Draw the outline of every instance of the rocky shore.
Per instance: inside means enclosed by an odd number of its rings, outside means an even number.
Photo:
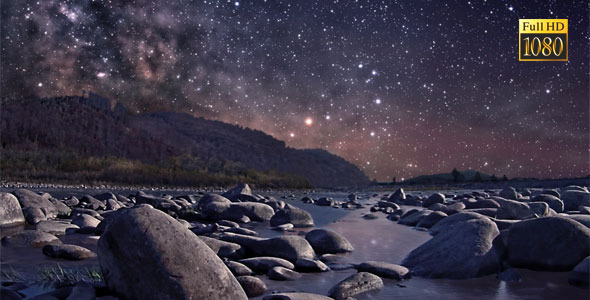
[[[590,194],[586,187],[570,186],[559,189],[513,189],[472,191],[468,193],[407,193],[401,188],[392,193],[350,194],[343,199],[334,199],[328,196],[286,194],[276,197],[256,194],[247,184],[240,184],[230,190],[217,193],[202,192],[167,195],[153,191],[125,195],[115,192],[58,197],[21,188],[0,193],[0,224],[2,228],[2,250],[22,253],[22,261],[27,259],[26,253],[36,251],[57,262],[97,265],[71,277],[66,271],[50,270],[44,289],[34,292],[37,281],[17,273],[2,254],[1,299],[244,299],[255,297],[267,299],[362,299],[367,294],[380,295],[392,284],[402,288],[421,278],[464,280],[492,275],[499,281],[513,283],[523,281],[523,272],[567,272],[569,285],[584,289],[588,287],[590,263]],[[346,232],[320,227],[309,212],[299,207],[297,203],[316,206],[323,211],[334,209],[355,212],[367,222],[385,220],[428,232],[432,237],[408,253],[401,262],[368,260],[343,263],[340,259],[361,250],[345,237]],[[347,270],[346,276],[317,293],[310,293],[296,283],[315,273],[319,278]],[[269,282],[282,282],[291,288],[269,288]],[[262,234],[268,230],[275,234]]]

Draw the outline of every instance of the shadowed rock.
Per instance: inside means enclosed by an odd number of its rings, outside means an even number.
[[[60,258],[70,260],[81,260],[96,257],[96,254],[92,251],[86,248],[80,246],[68,244],[59,244],[55,245],[47,245],[42,248],[43,254],[53,258]]]
[[[330,297],[340,300],[373,290],[382,289],[383,287],[383,282],[381,278],[377,276],[370,273],[364,272],[360,272],[345,279],[330,289],[328,293]]]
[[[117,214],[98,241],[98,257],[105,282],[110,289],[126,298],[135,299],[153,299],[157,298],[176,299],[247,299],[246,295],[236,279],[212,250],[194,234],[177,221],[164,213],[147,206],[143,206],[125,210]]]
[[[224,233],[220,235],[220,239],[226,241],[242,245],[247,251],[249,253],[255,256],[271,256],[285,259],[294,263],[298,258],[305,258],[312,259],[316,256],[314,250],[307,240],[302,237],[293,235],[288,235],[269,238],[268,239],[231,233]]]
[[[289,269],[294,269],[294,265],[290,262],[286,260],[280,258],[272,257],[255,257],[253,258],[249,258],[238,261],[243,264],[252,270],[259,273],[265,273],[274,267],[279,266]]]
[[[25,219],[23,214],[22,209],[17,198],[13,195],[9,193],[0,192],[0,226],[8,226],[17,225],[25,223]]]
[[[286,205],[285,209],[279,209],[270,220],[270,226],[278,226],[289,223],[293,224],[294,227],[313,227],[314,223],[311,214],[304,210],[291,205]]]
[[[256,277],[252,276],[238,276],[236,278],[239,283],[242,287],[246,293],[247,297],[256,297],[261,295],[265,293],[267,289],[266,284],[260,279]]]
[[[9,247],[32,247],[39,248],[49,244],[61,244],[61,241],[57,237],[52,234],[36,230],[26,230],[24,231],[7,236],[2,239],[2,245]]]
[[[23,211],[23,214],[27,222],[34,225],[40,221],[49,219],[56,218],[58,214],[57,210],[51,201],[29,190],[23,189],[19,189],[13,192],[13,193],[17,198]]]
[[[334,253],[344,253],[353,251],[354,249],[350,243],[345,237],[338,233],[330,230],[322,229],[315,229],[306,234],[305,238],[313,248],[317,254]]]
[[[579,263],[574,268],[568,275],[568,282],[573,285],[584,287],[589,287],[590,273],[590,257],[587,257]]]
[[[376,275],[380,277],[393,279],[400,280],[409,278],[410,276],[409,270],[405,267],[399,265],[382,262],[372,261],[368,261],[360,264],[357,268],[359,272],[368,272]]]

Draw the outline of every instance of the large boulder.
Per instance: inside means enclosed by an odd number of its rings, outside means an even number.
[[[142,206],[137,208],[124,210],[116,215],[98,241],[98,259],[106,283],[109,289],[125,298],[137,299],[248,299],[239,283],[216,254],[194,234],[173,218],[162,212],[147,206]]]
[[[445,197],[443,194],[439,193],[434,193],[426,199],[423,203],[423,207],[429,207],[434,204],[438,203],[440,204],[444,203],[445,199]]]
[[[225,257],[231,259],[239,259],[243,257],[245,252],[241,245],[234,243],[232,243],[205,236],[199,236],[200,239],[220,257]]]
[[[241,245],[248,251],[246,252],[256,256],[268,256],[282,258],[295,263],[299,258],[315,259],[315,254],[314,250],[307,240],[302,237],[293,235],[288,235],[269,238],[262,238],[231,233],[223,233],[219,238],[223,240]]]
[[[577,210],[579,206],[590,206],[590,194],[586,191],[572,190],[568,190],[562,193],[561,199],[564,203],[564,211],[573,211]]]
[[[37,194],[29,190],[23,189],[19,189],[13,192],[13,193],[17,198],[19,202],[26,220],[30,224],[35,224],[39,222],[39,221],[56,218],[58,215],[58,211],[51,201],[50,202],[47,198]]]
[[[398,188],[387,200],[388,201],[398,203],[403,203],[406,199],[406,195],[403,189],[402,188]]]
[[[345,237],[338,233],[330,230],[322,229],[315,229],[306,234],[305,238],[309,243],[315,251],[315,252],[319,254],[334,253],[341,253],[350,252],[354,250],[354,249],[350,243]]]
[[[245,275],[247,276],[241,276],[235,277],[240,284],[246,293],[248,297],[256,297],[261,295],[265,293],[267,289],[266,284],[259,278],[252,276]]]
[[[330,289],[328,293],[330,297],[332,297],[337,300],[342,300],[348,297],[352,297],[359,294],[366,292],[383,288],[383,282],[380,277],[370,273],[366,272],[359,272],[348,277]]]
[[[537,202],[544,202],[548,204],[550,208],[554,210],[555,212],[560,213],[564,211],[564,203],[557,197],[553,195],[547,194],[541,194],[532,198],[532,201]]]
[[[535,213],[527,203],[517,201],[513,200],[503,199],[498,197],[494,197],[494,200],[498,202],[501,206],[497,211],[497,215],[496,215],[498,219],[523,219],[532,217]]]
[[[382,262],[372,261],[369,261],[359,264],[357,268],[359,272],[368,272],[376,275],[380,277],[393,279],[400,280],[405,279],[410,277],[410,273],[407,268],[399,265]]]
[[[291,205],[286,205],[285,209],[279,209],[273,216],[270,220],[270,226],[277,226],[289,223],[293,224],[294,227],[313,227],[314,223],[311,214],[304,210]]]
[[[400,224],[410,226],[415,226],[424,218],[429,215],[432,211],[428,209],[423,209],[425,210],[421,210],[410,213],[411,211],[403,215],[399,221],[397,222]]]
[[[426,228],[430,228],[440,221],[447,217],[447,214],[441,211],[434,211],[429,214],[421,219],[416,225],[416,227]]]
[[[8,226],[17,225],[25,223],[25,219],[23,214],[22,209],[17,198],[13,195],[9,193],[0,192],[0,226]]]
[[[97,211],[95,210],[105,210],[106,206],[105,202],[99,200],[90,195],[86,195],[79,199],[80,203],[84,204],[84,207],[90,209]]]
[[[240,220],[244,215],[254,221],[267,221],[271,219],[274,214],[274,210],[269,205],[261,203],[251,202],[226,203],[222,202],[211,202],[205,207],[204,212],[208,218],[215,220],[220,220],[224,219],[229,220],[236,221]]]
[[[204,196],[200,198],[198,203],[197,205],[198,209],[203,210],[208,204],[213,202],[226,203],[230,203],[232,202],[228,199],[220,195],[214,194],[205,194]]]
[[[435,278],[466,279],[491,274],[499,270],[500,262],[497,254],[493,247],[493,241],[499,233],[497,225],[488,219],[475,219],[455,223],[452,227],[435,235],[434,237],[415,249],[403,260],[402,265],[410,269],[413,275]]]
[[[561,271],[569,271],[579,262],[586,257],[590,255],[590,230],[579,222],[563,217],[543,217],[545,218],[532,219],[519,222],[511,226],[508,233],[507,245],[508,262],[514,267],[528,268],[538,270]]]
[[[224,193],[222,196],[229,199],[233,201],[239,201],[237,200],[248,201],[252,195],[252,191],[248,184],[244,183],[239,183],[233,188]]]

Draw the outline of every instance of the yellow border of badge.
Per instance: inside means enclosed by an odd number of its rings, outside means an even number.
[[[568,34],[569,26],[568,19],[519,19],[518,32],[519,33],[518,40],[518,55],[519,61],[568,61],[569,57],[569,32]],[[559,31],[549,31],[545,30],[532,32],[524,32],[525,33],[566,33],[566,46],[567,44],[566,59],[521,59],[521,35],[523,32],[521,32],[521,25],[523,21],[538,22],[545,22],[550,21],[554,22],[556,21],[560,21],[565,23],[565,30]]]

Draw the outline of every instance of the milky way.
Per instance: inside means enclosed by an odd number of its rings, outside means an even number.
[[[567,177],[589,175],[589,90],[588,3],[564,1],[448,1],[229,1],[20,1],[2,1],[2,73],[1,86],[3,95],[25,96],[81,95],[83,90],[90,90],[124,103],[134,112],[165,110],[179,111],[262,130],[296,148],[322,148],[342,156],[362,168],[370,177],[382,180],[399,179],[426,173],[448,172],[454,167],[513,177]],[[518,62],[518,22],[519,18],[569,18],[569,62]]]

